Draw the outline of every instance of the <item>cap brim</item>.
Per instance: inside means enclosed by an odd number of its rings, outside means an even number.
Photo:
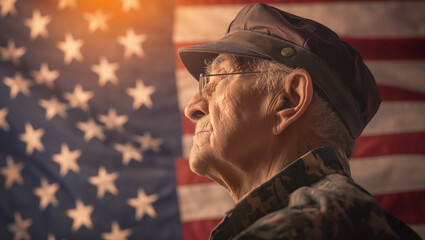
[[[269,58],[265,56],[257,53],[243,48],[232,45],[228,43],[219,42],[210,43],[190,46],[180,48],[178,51],[180,59],[183,64],[193,77],[198,80],[200,74],[205,73],[207,63],[211,61],[216,58],[220,54],[230,54],[238,56],[246,57]]]
[[[269,59],[293,68],[302,68],[308,71],[312,78],[314,85],[322,91],[349,127],[351,136],[355,138],[359,136],[362,130],[365,125],[362,118],[362,114],[358,105],[348,88],[329,65],[319,57],[305,48],[289,41],[268,35],[250,31],[239,30],[225,35],[220,41],[213,43],[184,47],[178,50],[181,61],[195,79],[198,79],[200,74],[205,72],[206,63],[222,53],[230,54],[239,56]],[[281,50],[288,47],[293,49],[294,53],[290,55],[282,54]]]

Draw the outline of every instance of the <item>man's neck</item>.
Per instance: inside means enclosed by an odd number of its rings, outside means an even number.
[[[267,181],[278,173],[283,169],[294,161],[298,158],[305,154],[309,150],[302,149],[296,144],[300,142],[296,139],[292,139],[293,141],[285,143],[279,142],[274,143],[260,158],[256,160],[258,164],[249,171],[244,171],[243,176],[240,177],[238,183],[240,184],[234,184],[230,183],[227,187],[235,202],[237,202],[252,191],[263,183]]]

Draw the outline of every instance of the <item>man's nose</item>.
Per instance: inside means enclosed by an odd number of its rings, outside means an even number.
[[[186,117],[190,119],[192,122],[196,122],[201,118],[207,114],[209,113],[208,108],[208,101],[204,98],[201,96],[199,92],[197,92],[191,99],[186,106],[184,112]]]

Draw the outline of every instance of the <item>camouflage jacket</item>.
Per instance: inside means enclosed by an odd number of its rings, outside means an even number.
[[[255,239],[421,239],[413,230],[384,210],[379,205],[369,193],[352,180],[347,159],[343,158],[332,147],[324,147],[313,150],[295,161],[269,180],[251,192],[237,203],[235,207],[227,213],[224,219],[211,233],[210,240],[223,240],[232,239],[236,240]]]

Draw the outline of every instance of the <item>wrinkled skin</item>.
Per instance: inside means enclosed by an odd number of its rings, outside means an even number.
[[[186,116],[190,118],[196,122],[196,129],[189,160],[191,169],[198,174],[205,175],[224,185],[222,178],[234,178],[238,175],[246,171],[253,171],[249,168],[255,167],[255,162],[262,156],[263,145],[267,144],[274,136],[272,132],[273,113],[268,108],[270,105],[269,94],[263,94],[252,88],[253,83],[257,74],[243,74],[239,75],[227,76],[221,80],[217,77],[210,83],[215,85],[215,90],[208,99],[202,98],[197,92],[187,106],[185,112]],[[216,68],[212,69],[213,73],[221,73],[230,72],[229,63],[225,61]],[[194,111],[201,111],[205,114],[201,118],[197,119],[192,116]]]

